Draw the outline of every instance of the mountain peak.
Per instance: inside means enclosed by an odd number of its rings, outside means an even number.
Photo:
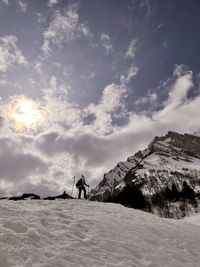
[[[114,169],[104,175],[104,179],[91,193],[91,199],[95,200],[117,202],[131,207],[138,208],[155,213],[165,217],[171,217],[180,218],[199,209],[200,181],[200,136],[192,134],[180,134],[176,132],[169,131],[166,135],[160,137],[156,136],[149,145],[147,149],[139,151],[132,156],[128,157],[127,161],[118,163]],[[188,201],[187,207],[183,205]],[[185,190],[190,193],[185,194]]]

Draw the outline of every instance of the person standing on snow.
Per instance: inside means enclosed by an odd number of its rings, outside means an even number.
[[[87,199],[86,192],[85,184],[88,188],[89,186],[87,183],[86,185],[85,178],[82,174],[80,181],[79,179],[77,183],[76,182],[76,186],[79,190],[79,193],[78,198],[81,199],[81,194],[83,189],[84,194],[84,198]]]

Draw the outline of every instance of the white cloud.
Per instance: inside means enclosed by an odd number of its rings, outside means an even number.
[[[155,29],[157,31],[159,31],[164,25],[165,24],[161,23],[157,25],[156,24]]]
[[[134,58],[136,53],[136,46],[137,40],[136,39],[132,39],[130,42],[128,49],[125,54],[125,58]]]
[[[46,22],[46,18],[40,13],[38,12],[37,14],[36,12],[37,20],[39,23],[45,23]]]
[[[187,74],[188,73],[192,74],[192,72],[191,71],[187,71],[185,65],[181,64],[179,65],[175,65],[174,71],[173,74],[176,78],[177,77],[183,76],[183,74]]]
[[[148,103],[152,105],[154,103],[155,103],[158,98],[158,95],[155,93],[150,93],[150,91],[148,91],[148,95],[144,97],[140,98],[139,98],[135,101],[135,105],[144,105]]]
[[[12,35],[10,35],[8,36],[0,37],[0,70],[1,72],[5,72],[9,69],[17,64],[20,65],[25,65],[28,63],[17,46],[17,37]]]
[[[157,118],[162,118],[163,121],[169,120],[174,121],[174,118],[176,118],[176,116],[180,117],[179,111],[184,109],[182,108],[185,107],[189,107],[192,102],[188,100],[187,95],[190,90],[194,85],[192,79],[192,72],[188,72],[188,73],[178,77],[169,93],[168,99],[164,102],[164,107],[159,113],[155,114],[156,119]],[[185,118],[186,114],[183,113],[181,116]]]
[[[9,0],[2,0],[2,1],[5,5],[9,5]]]
[[[1,80],[0,81],[0,85],[6,85],[7,83],[7,81],[3,79]]]
[[[128,84],[131,80],[132,78],[136,76],[138,71],[138,67],[136,67],[136,66],[132,64],[128,70],[127,73],[120,76],[120,80],[121,84],[125,84],[124,85]]]
[[[111,38],[110,37],[108,34],[102,33],[100,36],[101,44],[103,48],[105,48],[107,54],[109,54],[112,50]]]
[[[62,47],[62,43],[72,41],[75,35],[75,31],[78,23],[78,19],[79,17],[77,11],[77,6],[73,5],[70,5],[67,11],[66,11],[63,16],[57,9],[55,12],[52,20],[50,21],[49,26],[43,35],[44,37],[44,42],[42,46],[42,50],[48,55],[51,51],[52,50],[51,46],[55,46]]]
[[[89,73],[80,75],[80,78],[84,80],[90,80],[94,78],[95,77],[95,73],[93,72]]]
[[[90,104],[85,110],[85,116],[92,114],[96,117],[93,123],[89,126],[87,126],[88,128],[89,129],[101,135],[107,134],[113,131],[114,129],[112,125],[112,123],[113,115],[117,116],[117,113],[125,115],[125,112],[124,99],[127,95],[126,88],[121,85],[117,85],[112,83],[104,88],[101,99],[100,100],[98,104]]]
[[[48,5],[48,6],[52,7],[58,3],[58,0],[49,0]]]
[[[69,127],[72,130],[74,130],[81,125],[82,125],[81,118],[81,111],[74,105],[68,102],[68,87],[62,84],[58,84],[57,80],[55,76],[52,76],[50,80],[49,87],[45,89],[43,89],[44,96],[43,97],[47,112],[46,125],[44,122],[44,128],[47,129],[53,125],[54,128],[58,130],[62,130],[63,125],[65,125],[65,127]]]
[[[123,86],[117,85],[112,83],[104,88],[101,99],[99,104],[101,109],[105,111],[106,112],[112,112],[116,111],[117,108],[123,105],[122,102],[123,97],[127,96],[126,95],[126,88],[122,87]]]
[[[151,13],[151,8],[150,1],[148,0],[141,0],[140,2],[140,6],[143,10],[143,8],[146,9],[146,16],[147,18],[150,17],[152,12]]]
[[[51,54],[53,47],[56,47],[60,49],[63,47],[63,43],[67,43],[71,42],[76,38],[84,37],[91,40],[95,36],[91,32],[87,24],[88,23],[79,23],[78,3],[72,3],[72,2],[68,5],[68,9],[64,9],[64,11],[55,10],[47,28],[43,33],[44,41],[42,47],[42,49],[47,56]],[[105,40],[106,37],[102,39],[102,45],[108,52],[110,49],[109,44],[107,39]],[[39,22],[43,23],[44,19],[40,13],[37,13],[38,19]]]
[[[13,86],[19,89],[22,89],[21,85],[19,83],[15,82],[10,82],[9,80],[1,79],[0,82],[0,86]]]
[[[17,3],[21,11],[21,12],[25,13],[27,10],[27,3],[26,2],[21,0],[17,0]]]
[[[43,70],[43,66],[42,62],[38,61],[37,60],[34,66],[34,70],[38,72],[40,74],[44,73],[43,72],[42,68]]]
[[[89,28],[86,24],[82,23],[81,25],[80,23],[79,30],[83,35],[85,38],[92,38],[93,36],[93,34],[91,33]]]

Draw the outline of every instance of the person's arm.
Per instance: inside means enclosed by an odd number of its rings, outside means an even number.
[[[88,183],[87,185],[84,178],[83,184],[87,186],[88,187],[89,187]]]

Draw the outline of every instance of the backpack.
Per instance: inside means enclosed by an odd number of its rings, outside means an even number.
[[[77,183],[76,182],[76,186],[78,189],[81,185],[82,187],[82,179],[79,179]]]

